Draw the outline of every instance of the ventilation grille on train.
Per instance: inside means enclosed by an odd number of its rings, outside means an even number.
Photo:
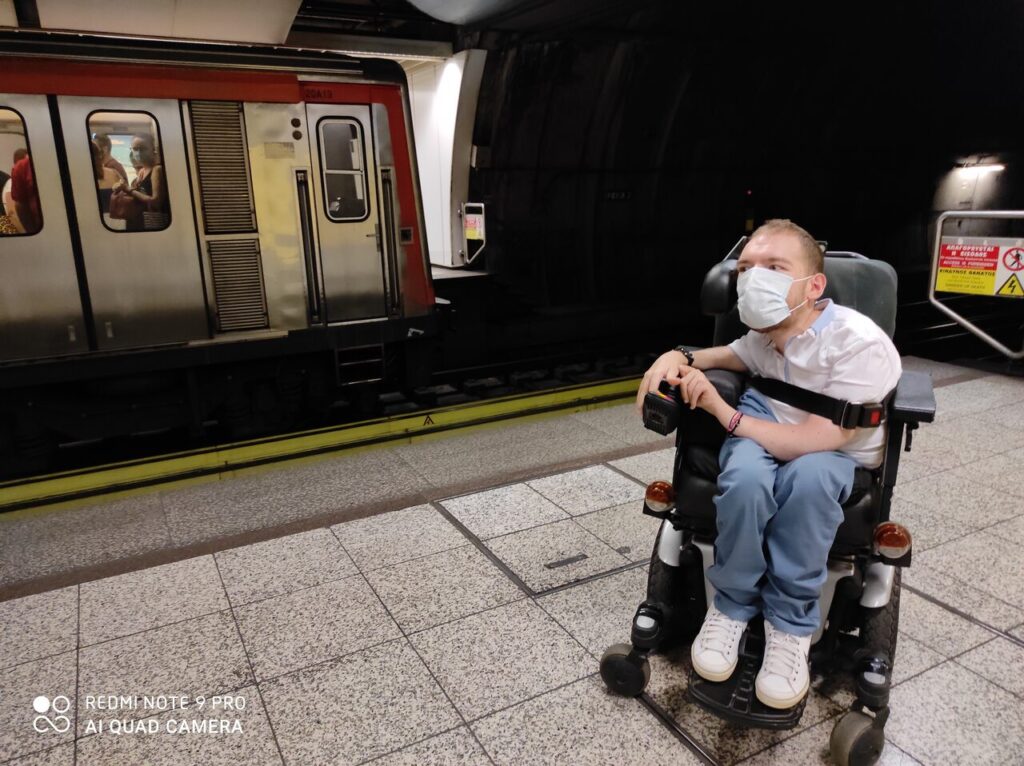
[[[217,306],[219,331],[262,329],[268,327],[268,318],[258,240],[220,240],[207,242]]]
[[[248,169],[246,141],[244,136],[241,105],[236,102],[204,101],[192,101],[190,107],[192,130],[197,161],[200,192],[206,234],[223,234],[255,231],[255,216]]]

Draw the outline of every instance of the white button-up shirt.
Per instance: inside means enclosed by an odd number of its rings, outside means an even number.
[[[854,403],[879,403],[898,383],[902,370],[900,356],[887,334],[868,317],[852,309],[825,298],[823,311],[808,329],[787,341],[783,353],[778,352],[767,335],[752,331],[728,345],[752,373],[768,378],[782,380],[812,391]],[[883,457],[886,428],[857,428],[857,433],[841,450],[863,466],[873,468],[879,466]],[[785,424],[800,424],[809,416],[807,412],[765,396],[778,422]]]

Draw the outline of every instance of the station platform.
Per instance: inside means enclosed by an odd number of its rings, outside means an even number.
[[[672,475],[673,441],[645,431],[630,403],[430,438],[422,442],[312,460],[74,507],[20,511],[0,516],[0,762],[19,766],[117,764],[735,764],[828,763],[828,735],[853,698],[844,682],[816,678],[800,727],[784,732],[739,729],[707,714],[686,697],[689,647],[652,657],[652,680],[643,699],[623,699],[605,691],[597,660],[608,645],[628,639],[631,618],[644,593],[647,567],[658,522],[639,513],[645,483]],[[899,642],[883,765],[1012,764],[1024,753],[1024,494],[1020,458],[1024,443],[1024,380],[908,357],[904,368],[930,371],[935,382],[939,418],[916,433],[912,452],[903,456],[892,516],[914,534],[914,564],[904,572]]]

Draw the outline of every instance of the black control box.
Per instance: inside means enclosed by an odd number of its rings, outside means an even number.
[[[645,397],[642,410],[643,423],[646,428],[662,435],[668,435],[676,429],[679,421],[681,405],[678,395],[678,389],[670,386],[663,380],[657,392],[648,393]]]

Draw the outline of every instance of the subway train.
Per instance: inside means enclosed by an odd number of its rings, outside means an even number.
[[[0,476],[46,468],[58,445],[178,428],[200,436],[214,424],[229,437],[293,424],[300,413],[335,408],[340,395],[356,400],[385,382],[409,387],[427,380],[431,338],[437,334],[438,317],[426,246],[405,75],[397,63],[299,49],[186,43],[8,30],[0,34],[0,181],[5,185],[0,237]]]

